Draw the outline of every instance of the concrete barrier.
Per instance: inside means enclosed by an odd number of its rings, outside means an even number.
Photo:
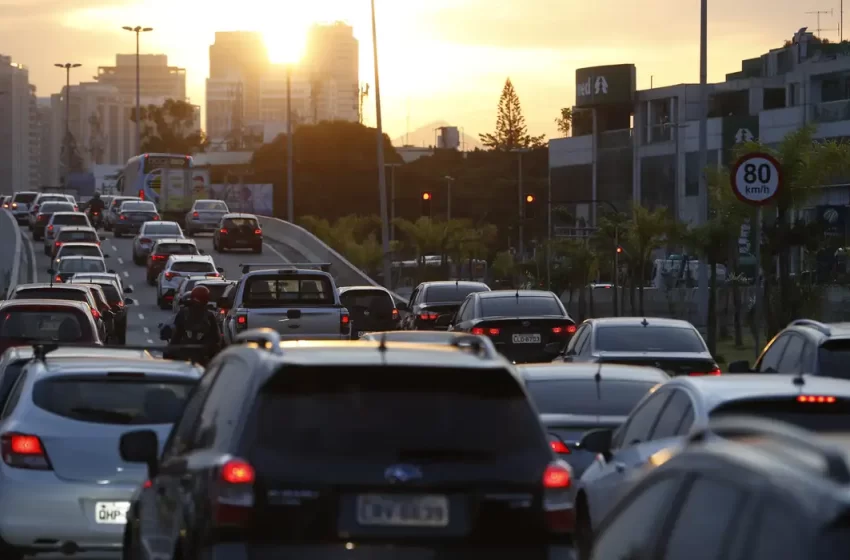
[[[380,287],[382,286],[351,263],[340,254],[303,227],[277,218],[259,216],[264,236],[274,241],[290,246],[313,262],[323,262],[331,264],[331,272],[339,286],[369,285]],[[406,302],[409,300],[393,292],[393,296],[399,301]]]
[[[7,210],[2,210],[0,214],[0,238],[8,241],[0,243],[0,277],[3,283],[3,295],[6,300],[18,285],[22,261],[22,245],[21,230],[12,214]]]

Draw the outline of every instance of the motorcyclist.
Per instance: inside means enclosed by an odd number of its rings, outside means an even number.
[[[99,222],[102,221],[105,205],[103,201],[99,192],[95,192],[92,198],[88,204],[88,209],[91,220]]]
[[[221,349],[222,339],[215,313],[207,307],[210,297],[209,289],[204,286],[196,286],[191,292],[188,303],[180,309],[176,316],[169,345],[195,345],[204,347],[192,352],[199,363],[205,364]]]

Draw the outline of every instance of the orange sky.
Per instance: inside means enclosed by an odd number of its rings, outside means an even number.
[[[699,0],[446,0],[377,0],[380,56],[385,130],[393,137],[404,135],[409,111],[411,130],[440,119],[461,127],[470,135],[492,130],[499,93],[506,77],[510,75],[520,96],[531,133],[555,135],[554,119],[560,108],[574,103],[574,74],[576,67],[632,62],[637,64],[638,88],[647,88],[653,75],[655,86],[698,80]],[[167,53],[171,64],[187,67],[190,101],[203,105],[209,46],[216,30],[255,29],[264,32],[276,58],[287,58],[298,51],[307,26],[314,21],[344,20],[353,25],[361,46],[361,81],[373,83],[369,0],[40,0],[0,0],[0,51],[28,67],[41,96],[59,91],[65,76],[53,63],[70,61],[85,64],[72,75],[72,82],[92,79],[100,66],[113,64],[115,51],[134,52],[133,36],[119,28],[123,25],[153,26],[156,31],[144,36],[142,52]],[[780,44],[801,26],[817,27],[815,17],[806,11],[838,9],[830,0],[709,0],[710,36],[709,79],[722,80],[725,73],[739,69],[741,59],[756,56]],[[837,17],[822,16],[823,28],[837,28]],[[374,123],[374,99],[368,100],[367,123]],[[823,31],[825,37],[837,39],[836,31]]]

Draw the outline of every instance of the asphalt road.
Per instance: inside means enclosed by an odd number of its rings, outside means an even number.
[[[159,340],[159,324],[170,321],[172,312],[157,308],[155,287],[148,285],[146,281],[146,267],[133,264],[132,256],[132,238],[115,239],[111,233],[100,230],[99,234],[101,238],[103,251],[108,255],[107,267],[121,274],[125,285],[133,288],[133,293],[127,295],[138,302],[129,309],[127,339],[127,345],[160,345],[164,343]],[[260,263],[279,264],[289,262],[309,262],[305,257],[290,247],[274,241],[266,240],[262,254],[240,251],[220,254],[213,251],[211,234],[204,234],[195,237],[198,247],[213,257],[217,267],[223,267],[225,278],[237,280],[242,276],[240,263]],[[43,242],[33,242],[28,230],[24,229],[24,258],[21,267],[28,267],[29,271],[25,276],[30,282],[34,273],[36,282],[49,282],[49,276],[46,271],[51,265],[50,259],[43,254]]]

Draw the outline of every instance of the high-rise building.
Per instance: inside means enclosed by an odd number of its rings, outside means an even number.
[[[30,140],[30,112],[31,92],[27,67],[13,62],[11,57],[0,55],[0,194],[9,194],[13,192],[30,188],[30,159],[31,155]]]
[[[38,188],[41,183],[40,171],[41,149],[41,131],[39,110],[37,105],[36,86],[29,84],[30,92],[28,108],[29,126],[29,184],[30,188]]]
[[[359,42],[354,36],[352,27],[342,22],[338,22],[330,25],[315,25],[309,30],[305,55],[302,66],[309,75],[311,83],[311,102],[314,121],[334,120],[359,121]]]
[[[215,32],[215,42],[209,47],[210,72],[208,77],[212,80],[227,80],[236,79],[243,84],[242,100],[243,110],[246,119],[255,120],[259,118],[259,85],[262,78],[268,70],[270,64],[267,49],[261,33],[253,32],[237,31],[233,32]]]
[[[274,65],[261,81],[260,90],[260,120],[265,123],[281,123],[285,125],[287,117],[287,71],[284,65]],[[292,71],[290,82],[290,97],[292,106],[293,124],[299,123],[312,122],[311,101],[311,87],[310,76],[301,68]]]
[[[38,111],[39,139],[38,173],[40,185],[49,186],[59,186],[58,163],[59,153],[54,151],[53,111],[50,97],[43,97],[36,100],[36,110]]]
[[[142,104],[159,104],[165,99],[186,100],[186,70],[175,66],[169,66],[167,55],[161,54],[143,54],[139,56],[140,96]],[[97,82],[101,84],[115,86],[122,98],[134,103],[136,94],[136,54],[116,54],[116,66],[102,67],[98,68]]]

